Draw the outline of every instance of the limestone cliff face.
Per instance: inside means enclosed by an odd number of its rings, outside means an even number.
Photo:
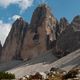
[[[68,21],[64,16],[62,19],[61,17],[59,24],[60,34],[67,29],[69,25]]]
[[[29,59],[33,57],[39,56],[40,54],[44,54],[49,48],[50,50],[50,44],[51,46],[50,41],[54,42],[56,39],[55,29],[56,27],[57,21],[53,15],[52,14],[50,10],[47,5],[41,5],[37,7],[33,13],[30,25],[30,29],[29,29],[25,38],[24,42],[23,46],[24,45],[22,49],[22,57],[26,56],[25,57],[24,59],[28,59],[29,58]],[[26,57],[27,55],[28,57]]]
[[[44,54],[47,50],[52,48],[55,40],[56,40],[56,29],[57,21],[53,15],[52,14],[48,6],[44,4],[40,5],[35,9],[35,11],[33,13],[30,25],[27,25],[29,24],[25,22],[22,18],[18,19],[13,23],[12,28],[7,38],[3,47],[1,58],[1,61],[7,61],[16,59],[23,60],[27,60],[40,55],[40,54]]]
[[[77,50],[79,47],[80,49],[80,16],[76,16],[71,23],[72,24],[69,24],[66,18],[61,18],[60,21],[57,21],[55,17],[52,14],[49,7],[45,4],[43,4],[39,5],[34,11],[31,19],[30,25],[21,18],[17,19],[12,25],[11,31],[10,32],[8,36],[2,49],[1,58],[1,60],[2,62],[14,60],[28,60],[38,56],[41,54],[43,54],[47,51],[53,48],[54,48],[54,51],[57,52],[62,53],[59,55],[63,55],[62,56],[66,54],[67,53]]]
[[[64,35],[64,33],[69,26],[68,20],[64,17],[63,18],[62,17],[58,23],[57,21],[56,31],[56,35],[58,39],[57,38],[57,41],[62,34]]]
[[[73,27],[74,31],[80,31],[80,15],[77,15],[77,17],[76,15],[71,23],[72,27]]]
[[[56,43],[57,47],[57,50],[60,51],[65,54],[66,52],[69,53],[76,50],[80,48],[80,30],[79,29],[80,25],[79,27],[80,23],[80,16],[76,16],[71,23],[71,25],[70,23],[67,27],[62,33],[57,41],[57,45]],[[65,23],[65,25],[66,25],[66,24]],[[64,27],[65,27],[65,26],[64,25]]]
[[[7,61],[15,59],[21,59],[21,55],[19,54],[21,54],[21,50],[24,40],[27,29],[28,25],[28,23],[27,23],[21,18],[19,19],[17,19],[13,24],[10,32],[7,38],[3,47],[1,58],[1,61]]]

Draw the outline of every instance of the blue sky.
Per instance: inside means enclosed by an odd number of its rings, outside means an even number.
[[[33,12],[36,7],[41,3],[42,3],[42,0],[0,0],[0,39],[2,43],[3,44],[6,38],[6,37],[8,34],[11,28],[11,24],[13,23],[15,19],[21,16],[28,22],[30,22],[32,15]],[[62,17],[66,17],[70,23],[72,21],[73,17],[80,14],[80,0],[43,0],[47,2],[46,3],[51,9],[53,14],[58,20]]]

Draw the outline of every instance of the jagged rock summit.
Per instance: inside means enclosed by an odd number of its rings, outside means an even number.
[[[1,66],[0,67],[0,71],[6,71],[10,72],[15,73],[16,76],[19,77],[23,76],[28,73],[29,74],[31,74],[37,72],[45,72],[49,70],[52,66],[54,67],[58,67],[68,71],[69,70],[74,67],[78,65],[80,65],[80,33],[79,27],[80,23],[80,16],[78,16],[74,17],[73,21],[69,24],[68,20],[65,18],[64,17],[59,20],[61,21],[57,21],[57,20],[52,14],[49,8],[46,4],[40,4],[34,11],[31,20],[30,24],[23,20],[25,19],[21,18],[18,18],[12,25],[11,31],[10,32],[2,48],[1,44],[0,47],[1,51],[0,56],[0,61],[2,62]],[[4,62],[6,62],[7,63],[2,63]],[[24,61],[19,61],[22,60]],[[77,50],[78,48],[79,50]],[[64,56],[66,57],[63,57]]]
[[[52,48],[55,40],[56,40],[56,29],[57,21],[56,19],[52,14],[49,8],[46,4],[41,4],[43,5],[40,5],[34,10],[31,21],[30,25],[21,18],[17,19],[12,25],[11,31],[10,32],[7,38],[3,47],[1,58],[2,63],[4,60],[4,62],[6,61],[18,59],[19,60],[28,60],[41,54],[45,53],[47,50]]]
[[[50,10],[47,6],[48,5],[42,4],[44,5],[40,5],[34,10],[30,24],[30,28],[27,33],[25,38],[23,46],[22,52],[21,56],[22,54],[22,57],[26,57],[23,59],[27,60],[28,59],[32,59],[30,58],[35,57],[41,54],[44,54],[50,47],[49,48],[50,44],[50,41],[53,42],[56,38],[55,31],[54,33],[53,26],[55,29],[57,21],[53,15],[52,14]],[[51,40],[49,39],[53,39]]]
[[[59,28],[60,34],[66,30],[68,28],[69,24],[68,20],[64,17],[62,19],[61,17],[59,24]]]
[[[58,40],[57,41],[57,45],[58,47],[56,48],[62,52],[64,53],[62,54],[66,54],[66,52],[69,53],[74,51],[80,48],[80,25],[79,27],[80,23],[80,16],[75,16],[77,17],[74,17],[71,23],[71,25],[70,23],[60,36]]]
[[[12,25],[12,26],[11,30],[7,38],[3,47],[1,58],[1,61],[7,61],[15,59],[21,59],[21,56],[20,55],[22,47],[24,40],[25,35],[27,31],[28,23],[27,23],[21,18],[17,19]]]
[[[42,4],[40,5],[34,10],[31,20],[30,24],[23,20],[23,18],[20,18],[15,21],[12,25],[11,31],[10,32],[8,36],[2,49],[1,58],[1,60],[0,61],[3,62],[14,60],[25,60],[23,61],[29,60],[40,55],[40,54],[44,54],[49,50],[53,48],[54,53],[59,53],[60,58],[67,54],[80,48],[80,25],[79,27],[80,23],[80,16],[73,17],[75,18],[73,20],[70,25],[68,21],[65,17],[64,17],[59,20],[61,21],[57,21],[57,19],[53,16],[49,7],[45,4]]]

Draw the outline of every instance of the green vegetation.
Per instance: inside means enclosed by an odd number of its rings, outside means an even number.
[[[8,80],[12,79],[15,79],[15,75],[7,72],[0,72],[0,80],[3,79],[10,79]]]

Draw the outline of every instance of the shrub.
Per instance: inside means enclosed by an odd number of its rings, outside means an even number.
[[[7,72],[0,72],[0,80],[3,79],[15,79],[15,75]]]

